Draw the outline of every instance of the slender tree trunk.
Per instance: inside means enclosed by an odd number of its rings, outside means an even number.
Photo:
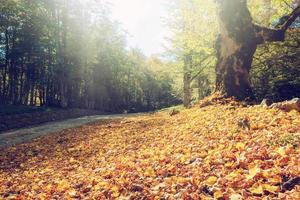
[[[204,98],[210,94],[209,83],[209,81],[207,77],[205,76],[198,76],[197,81],[198,79],[198,100],[200,100]]]
[[[67,95],[68,89],[68,79],[66,71],[66,67],[67,63],[66,59],[67,41],[67,19],[68,15],[67,10],[67,1],[64,1],[63,8],[61,11],[61,15],[60,16],[60,11],[58,11],[58,18],[57,16],[58,21],[58,47],[59,51],[58,49],[59,55],[58,53],[59,66],[61,71],[60,78],[60,106],[65,109],[68,105],[68,99]]]
[[[191,60],[191,55],[186,55],[184,61],[184,73],[183,82],[184,86],[183,91],[184,92],[183,103],[185,107],[190,107],[192,95],[191,92],[191,77],[192,79],[191,70],[191,64],[192,58]]]
[[[14,95],[16,84],[15,78],[16,76],[16,67],[15,58],[11,58],[10,60],[9,69],[9,101],[12,105],[14,102],[14,101],[15,93]],[[16,30],[13,30],[12,39],[12,45],[11,50],[12,48],[13,57],[17,56],[16,55],[14,50],[15,50],[16,32]]]
[[[9,67],[9,41],[8,30],[6,30],[5,33],[5,61],[4,72],[2,77],[3,81],[3,89],[2,94],[3,100],[4,102],[2,103],[6,103],[7,98],[6,93],[7,95],[7,74],[8,76],[7,72]]]
[[[254,54],[258,45],[266,42],[283,41],[285,37],[285,33],[288,28],[300,13],[299,5],[291,14],[287,22],[279,29],[270,29],[253,24],[251,16],[247,6],[247,0],[217,0],[219,7],[220,34],[216,43],[217,54],[216,77],[216,90],[222,93],[226,96],[233,96],[240,100],[246,100],[244,99],[254,100],[254,95],[251,88],[250,77],[250,72]]]
[[[34,105],[34,101],[35,87],[33,86],[35,86],[33,82],[33,80],[31,80],[31,84],[30,97],[30,105],[33,106]]]
[[[37,106],[38,93],[38,89],[35,89],[34,94],[34,105]]]
[[[30,85],[31,75],[30,68],[29,64],[27,64],[26,65],[25,81],[24,88],[24,95],[25,93],[24,101],[24,105],[28,105],[29,101]],[[27,57],[27,62],[29,63],[30,61],[30,57]]]
[[[21,68],[20,83],[20,88],[19,97],[18,104],[23,104],[24,90],[24,70],[25,72],[24,67],[24,61],[22,57]]]

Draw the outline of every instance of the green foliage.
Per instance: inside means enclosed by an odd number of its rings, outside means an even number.
[[[298,32],[292,31],[288,33],[286,41],[283,43],[277,43],[264,45],[259,48],[256,54],[253,66],[252,73],[252,80],[256,94],[259,100],[267,97],[275,101],[280,101],[297,97],[300,93],[300,78],[299,59],[300,53],[299,48],[300,38]]]
[[[190,103],[196,96],[200,99],[214,91],[216,57],[215,56],[215,42],[218,31],[215,0],[178,0],[170,2],[170,9],[166,24],[172,33],[168,50],[170,61],[164,61],[156,57],[147,58],[137,49],[128,49],[126,43],[126,34],[109,16],[109,5],[103,1],[85,0],[72,1],[66,0],[2,0],[0,6],[0,104],[31,105],[38,105],[87,108],[113,112],[132,111],[141,111],[157,109],[180,103],[179,97]],[[299,39],[298,32],[290,32],[288,39],[285,43],[266,44],[258,49],[252,72],[252,80],[256,94],[259,99],[269,95],[275,100],[279,100],[292,97],[299,93],[299,58]],[[293,8],[293,0],[280,1],[276,0],[261,1],[257,0],[249,0],[248,4],[255,23],[266,26],[274,25],[282,16],[288,14]]]
[[[202,81],[196,81],[198,78],[205,77],[209,79],[211,83],[214,82],[214,63],[215,65],[214,47],[217,31],[217,21],[215,11],[216,6],[213,1],[195,0],[176,0],[170,7],[170,12],[168,20],[168,25],[173,34],[172,36],[169,52],[173,55],[175,55],[176,60],[176,64],[180,70],[177,71],[181,73],[181,79],[184,79],[182,83],[176,83],[182,87],[180,88],[186,88],[181,92],[188,96],[194,96],[185,93],[193,93],[193,88],[199,88],[199,92],[206,90],[210,90],[213,86],[210,84],[206,85],[198,84]],[[189,99],[186,101],[190,101],[193,99]]]
[[[272,25],[275,21],[278,21],[281,17],[286,15],[290,13],[293,9],[294,8],[293,4],[294,0],[283,0],[285,1],[279,0],[267,0],[263,1],[259,0],[249,0],[248,2],[248,6],[252,14],[252,16],[254,20],[254,22],[264,26],[268,26]]]
[[[179,102],[173,91],[171,78],[149,68],[147,58],[137,50],[127,50],[126,43],[126,36],[117,24],[109,18],[109,7],[106,3],[90,0],[67,1],[47,0],[4,0],[0,6],[0,100],[0,104],[44,105],[53,106],[90,108],[114,112],[131,111],[146,111],[172,105]],[[160,61],[161,66],[166,65]]]
[[[260,100],[267,97],[275,101],[280,101],[299,96],[300,92],[300,81],[299,58],[300,54],[299,47],[300,42],[299,31],[293,29],[287,32],[285,42],[273,43],[261,45],[256,52],[252,70],[252,80],[257,98]],[[251,0],[249,6],[255,21],[266,26],[270,26],[279,20],[283,16],[289,13],[293,10],[293,0],[283,1],[269,0],[271,1],[263,1]]]

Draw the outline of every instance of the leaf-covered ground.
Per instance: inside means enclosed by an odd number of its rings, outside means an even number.
[[[300,199],[300,151],[299,147],[300,135],[300,113],[293,111],[288,113],[273,109],[267,109],[260,106],[245,107],[233,101],[228,100],[212,103],[201,102],[209,106],[202,108],[198,105],[191,109],[183,110],[177,115],[171,116],[165,112],[118,121],[104,122],[62,132],[35,140],[33,142],[0,150],[0,199],[214,199]]]

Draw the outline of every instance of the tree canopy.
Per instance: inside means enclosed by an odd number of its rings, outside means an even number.
[[[167,39],[169,43],[166,49],[166,56],[155,56],[148,58],[138,49],[128,48],[126,31],[110,17],[110,4],[105,1],[81,0],[72,1],[44,0],[2,0],[0,7],[0,103],[5,104],[87,108],[113,112],[154,110],[183,102],[188,107],[193,101],[201,99],[214,91],[219,90],[242,99],[249,94],[259,100],[265,97],[269,97],[276,101],[294,97],[298,95],[299,77],[298,63],[299,35],[298,28],[300,24],[297,7],[298,2],[294,0],[277,1],[273,0],[263,1],[253,0],[243,1],[243,7],[238,7],[235,1],[225,1],[220,2],[211,0],[177,0],[168,3],[168,15],[164,20],[171,33]],[[248,41],[250,45],[242,46],[250,52],[249,59],[238,56],[240,60],[247,59],[247,70],[239,70],[246,73],[236,76],[220,67],[226,56],[221,56],[220,52],[230,52],[230,43],[223,43],[225,48],[219,48],[220,40],[219,34],[225,33],[218,19],[218,13],[227,3],[231,2],[237,10],[244,10],[243,14],[250,12],[248,16],[233,16],[239,12],[226,11],[222,19],[237,25],[247,26],[240,21],[247,18],[249,22],[248,34],[259,34]],[[285,41],[270,44],[265,36],[272,33],[281,27],[286,33]],[[231,57],[228,61],[228,66],[233,66]],[[237,85],[233,87],[236,80],[244,86]],[[231,87],[231,92],[221,88]],[[241,30],[238,35],[247,35]],[[263,32],[267,34],[260,36],[260,43],[258,36]]]
[[[131,111],[131,112],[151,110],[172,105],[181,102],[172,91],[172,79],[167,73],[153,70],[150,66],[152,61],[147,58],[137,49],[127,49],[126,42],[126,34],[116,22],[112,21],[109,15],[109,5],[104,2],[97,2],[90,0],[67,1],[47,0],[3,0],[0,6],[1,15],[0,34],[0,88],[1,104],[41,105],[67,107],[76,107],[115,112]],[[158,60],[157,65],[162,62]]]

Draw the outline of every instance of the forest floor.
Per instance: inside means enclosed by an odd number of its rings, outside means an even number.
[[[183,110],[171,117],[168,112],[163,112],[119,120],[106,121],[67,130],[40,138],[28,143],[1,149],[0,154],[0,199],[214,199],[300,199],[300,114],[295,111],[287,112],[255,106],[246,107],[230,99],[211,99],[209,103],[203,102],[190,109]]]

